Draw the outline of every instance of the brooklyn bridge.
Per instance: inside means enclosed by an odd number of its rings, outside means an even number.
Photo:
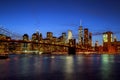
[[[0,45],[1,50],[1,54],[2,52],[15,53],[23,53],[38,52],[36,53],[42,52],[46,53],[51,52],[53,53],[58,52],[70,54],[76,54],[76,50],[77,52],[82,51],[86,51],[90,50],[88,51],[92,50],[92,47],[89,46],[89,48],[86,48],[82,46],[82,44],[80,45],[76,43],[76,39],[73,39],[70,31],[69,30],[69,34],[68,38],[70,38],[66,40],[66,33],[62,33],[62,34],[63,35],[58,38],[51,36],[54,34],[51,32],[47,32],[47,38],[43,39],[42,36],[41,32],[39,35],[39,32],[34,33],[32,36],[32,40],[29,40],[29,36],[26,34],[23,35],[23,36],[13,33],[12,33],[8,30],[4,28],[1,27],[0,30],[1,34],[0,32],[0,41],[1,47]]]

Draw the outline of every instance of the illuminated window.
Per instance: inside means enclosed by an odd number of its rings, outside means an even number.
[[[108,35],[106,34],[103,35],[103,40],[104,42],[108,42]]]
[[[111,33],[111,42],[113,42],[112,35]]]

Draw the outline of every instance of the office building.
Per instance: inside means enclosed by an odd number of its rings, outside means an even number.
[[[78,31],[79,31],[78,37],[78,41],[79,45],[81,45],[82,47],[83,43],[83,30],[82,26],[80,26]]]
[[[92,46],[92,34],[93,33],[89,32],[89,48],[93,47]]]
[[[66,40],[66,33],[62,33],[62,39],[64,40],[62,40],[65,44]]]
[[[23,36],[23,40],[26,41],[30,40],[29,39],[29,38],[28,34],[24,34]]]
[[[47,39],[52,39],[53,37],[53,33],[51,32],[47,32]]]
[[[42,35],[42,33],[40,33],[39,38],[40,42],[43,38]]]
[[[88,48],[88,43],[89,39],[88,32],[88,28],[85,28],[84,31],[84,47],[87,48]]]
[[[69,40],[73,38],[72,33],[72,31],[70,30],[68,30],[68,36],[67,41],[69,44]]]

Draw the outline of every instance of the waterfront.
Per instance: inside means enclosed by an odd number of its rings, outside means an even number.
[[[119,74],[120,76],[120,55],[110,55],[106,54],[100,55],[95,54],[93,55],[26,55],[22,54],[24,55],[12,55],[8,56],[11,58],[0,60],[0,80],[27,80],[25,79],[32,80],[118,80],[120,79]]]

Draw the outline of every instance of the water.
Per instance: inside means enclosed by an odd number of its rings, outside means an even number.
[[[37,80],[120,80],[120,55],[109,55],[105,54],[103,55],[66,55],[29,55],[10,55],[10,59],[0,60],[0,80]]]

